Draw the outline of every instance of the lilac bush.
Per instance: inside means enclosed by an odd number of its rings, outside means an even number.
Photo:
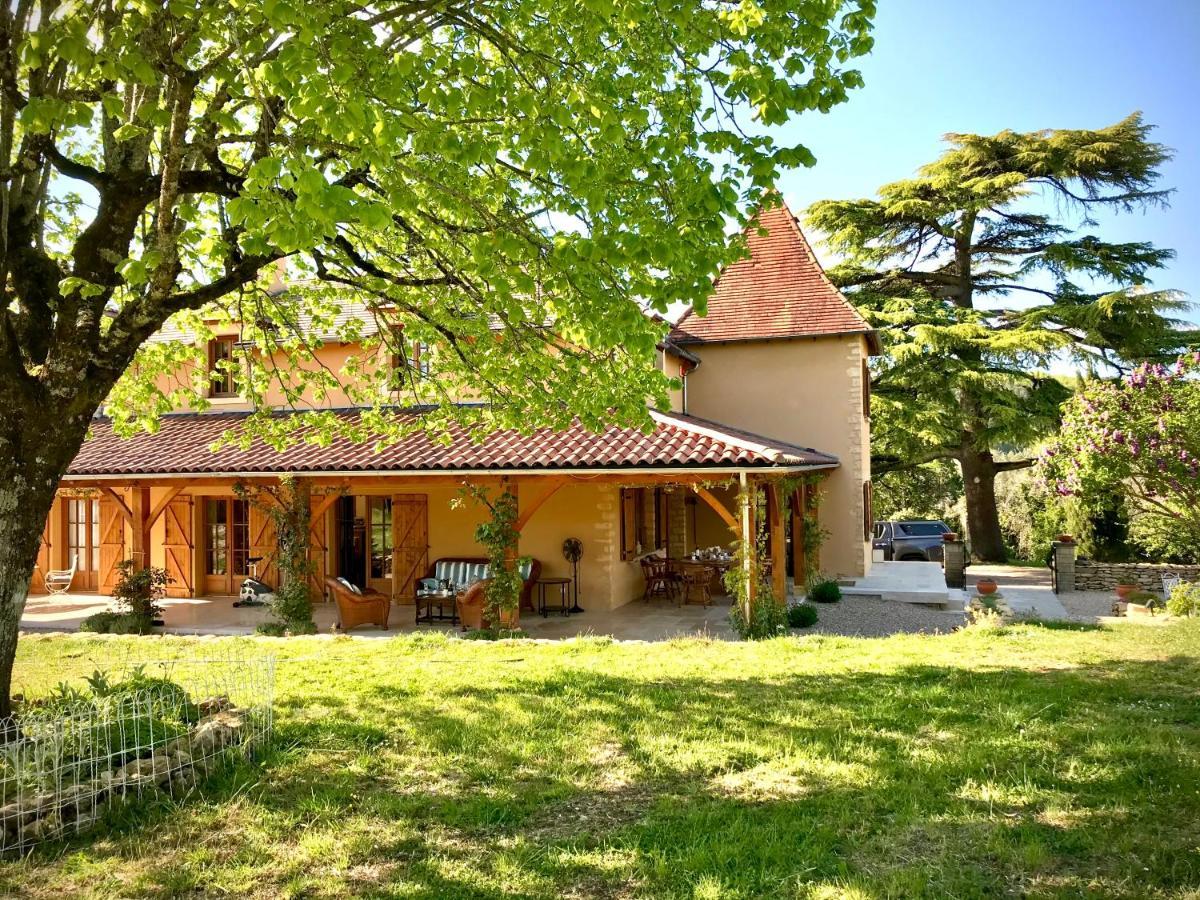
[[[1061,496],[1074,496],[1094,504],[1117,494],[1123,498],[1133,521],[1132,536],[1149,551],[1176,557],[1200,558],[1200,380],[1200,351],[1179,358],[1174,364],[1145,363],[1119,382],[1097,382],[1086,387],[1067,404],[1059,438],[1042,452],[1038,470],[1048,489]]]

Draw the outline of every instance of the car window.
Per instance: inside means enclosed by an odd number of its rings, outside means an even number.
[[[934,522],[916,522],[910,523],[898,524],[896,527],[898,531],[906,536],[918,537],[933,536],[941,535],[946,532],[946,528],[942,523]]]
[[[876,540],[881,539],[884,537],[887,526],[883,523],[876,523],[874,527],[874,536]]]

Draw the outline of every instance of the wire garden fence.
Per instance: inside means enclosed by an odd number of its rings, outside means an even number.
[[[0,720],[0,853],[26,851],[35,845],[89,829],[108,808],[153,796],[184,797],[213,772],[264,747],[271,740],[275,662],[273,657],[242,659],[156,661],[93,674],[81,685],[61,684],[46,697],[20,704],[11,718]]]

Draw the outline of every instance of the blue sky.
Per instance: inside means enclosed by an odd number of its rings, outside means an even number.
[[[1176,188],[1170,208],[1101,217],[1095,232],[1110,240],[1144,240],[1176,250],[1177,258],[1155,278],[1154,287],[1180,289],[1200,303],[1200,5],[1200,0],[880,0],[872,54],[855,62],[867,84],[828,114],[802,115],[779,132],[781,139],[802,141],[817,157],[816,167],[788,172],[778,185],[797,216],[815,199],[873,196],[878,185],[910,176],[944,149],[940,136],[949,131],[992,133],[1005,129],[1086,128],[1106,126],[1139,109],[1156,128],[1154,138],[1175,150],[1177,156],[1163,168],[1161,186]]]

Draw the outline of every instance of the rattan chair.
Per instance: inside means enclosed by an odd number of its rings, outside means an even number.
[[[375,624],[387,631],[391,604],[387,596],[370,588],[360,593],[355,593],[334,577],[326,577],[325,583],[332,593],[338,609],[340,625],[343,631],[367,624]]]

